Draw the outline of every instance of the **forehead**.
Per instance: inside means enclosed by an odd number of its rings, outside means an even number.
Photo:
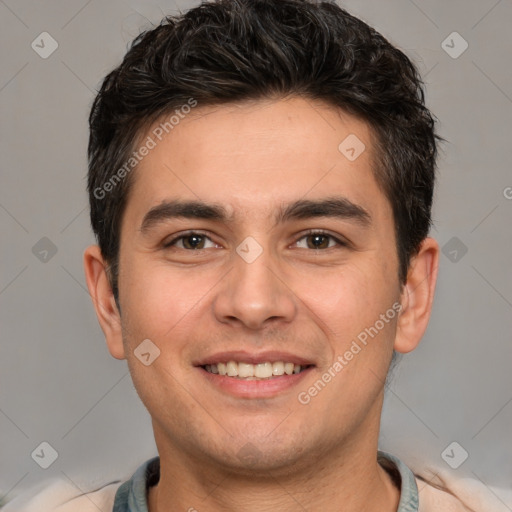
[[[375,158],[372,132],[367,123],[325,103],[295,97],[282,100],[265,100],[203,107],[199,105],[172,125],[166,124],[168,117],[159,121],[145,133],[141,141],[153,140],[154,146],[138,165],[135,171],[130,202],[140,216],[156,204],[177,197],[200,201],[222,203],[227,217],[234,219],[238,216],[262,216],[274,219],[276,205],[286,204],[299,199],[314,199],[337,195],[347,197],[353,202],[374,209],[386,201],[375,180],[373,172]]]

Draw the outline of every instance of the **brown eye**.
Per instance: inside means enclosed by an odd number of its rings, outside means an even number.
[[[321,249],[328,248],[329,246],[329,239],[330,237],[325,235],[319,234],[315,234],[317,235],[309,235],[306,237],[308,241],[308,248],[315,249]]]
[[[189,249],[200,249],[204,248],[205,237],[201,235],[188,235],[182,238],[184,248]]]
[[[300,238],[296,245],[302,248],[317,250],[326,249],[332,248],[338,246],[346,246],[346,244],[333,236],[329,234],[321,232],[311,232]],[[303,239],[306,241],[304,245]]]
[[[211,247],[215,246],[214,245],[210,238],[205,235],[198,233],[189,233],[175,238],[169,242],[164,244],[164,248],[176,247],[180,249],[189,250],[199,250],[207,248],[205,245],[208,241],[212,243]]]

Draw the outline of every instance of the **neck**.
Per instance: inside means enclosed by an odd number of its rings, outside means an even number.
[[[355,439],[344,440],[343,446],[336,447],[320,456],[310,458],[301,468],[289,467],[280,471],[259,472],[249,476],[217,467],[209,466],[204,459],[194,460],[174,449],[168,449],[156,440],[160,455],[160,482],[150,489],[148,499],[149,512],[168,512],[172,510],[222,512],[233,512],[241,510],[248,512],[257,512],[277,510],[281,512],[290,512],[298,510],[321,510],[325,512],[355,512],[364,511],[397,512],[400,495],[390,476],[377,462],[377,451],[378,429],[373,428],[370,432],[361,427],[359,438],[364,441],[363,445]]]
[[[400,494],[387,473],[377,463],[372,467],[365,466],[365,481],[354,481],[350,472],[340,475],[346,479],[334,489],[329,481],[318,482],[314,477],[308,481],[301,479],[299,487],[297,477],[292,480],[274,479],[255,479],[251,481],[237,481],[233,479],[229,484],[224,480],[203,487],[201,492],[183,492],[184,488],[172,484],[164,486],[162,482],[150,489],[148,501],[149,512],[168,512],[172,510],[182,510],[192,512],[207,510],[213,512],[233,512],[241,510],[248,512],[274,511],[289,512],[300,510],[321,510],[327,512],[357,512],[364,511],[397,512]]]

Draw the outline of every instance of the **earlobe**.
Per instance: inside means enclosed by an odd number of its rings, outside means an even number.
[[[439,246],[433,238],[427,237],[422,243],[417,255],[412,258],[408,273],[407,280],[403,288],[401,300],[402,308],[398,321],[394,348],[397,352],[406,353],[415,350],[426,330],[431,313],[437,277],[439,261]]]
[[[121,318],[112,291],[106,270],[107,266],[101,254],[100,248],[95,245],[87,248],[84,254],[84,268],[87,285],[101,328],[105,336],[108,348],[112,356],[117,359],[125,359],[124,349],[122,339]]]

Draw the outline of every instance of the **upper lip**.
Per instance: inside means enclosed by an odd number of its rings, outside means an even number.
[[[230,351],[218,352],[194,362],[194,366],[202,366],[220,363],[225,363],[232,361],[255,364],[270,362],[290,362],[300,366],[314,365],[312,360],[286,352],[278,351],[267,351],[258,353],[239,350],[236,351]]]

